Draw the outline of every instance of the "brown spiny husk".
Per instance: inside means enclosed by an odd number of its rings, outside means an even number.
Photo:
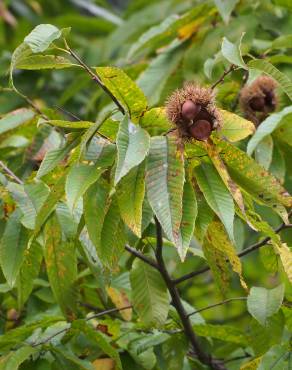
[[[193,139],[189,131],[189,127],[195,122],[189,121],[182,117],[182,106],[186,101],[190,100],[196,104],[201,106],[203,110],[209,114],[211,122],[212,130],[218,129],[220,127],[221,121],[219,112],[215,104],[214,94],[212,90],[206,87],[202,87],[196,84],[191,82],[186,82],[184,87],[173,92],[171,96],[167,99],[166,106],[166,113],[169,120],[176,126],[179,137],[186,140],[189,139]]]
[[[246,118],[254,122],[257,127],[268,115],[276,109],[278,101],[275,91],[277,84],[275,80],[268,76],[262,75],[249,85],[245,86],[241,91],[240,96],[240,106],[245,115]],[[257,111],[252,108],[251,103],[255,98],[262,98],[266,101],[261,111]]]

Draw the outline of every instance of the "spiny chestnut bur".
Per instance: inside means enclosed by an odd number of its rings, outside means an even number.
[[[220,126],[220,116],[215,104],[213,91],[208,88],[202,87],[190,82],[187,82],[182,89],[177,89],[168,99],[166,103],[166,111],[168,118],[176,127],[178,136],[184,140],[189,140],[194,139],[204,141],[208,139],[212,131],[216,129]]]
[[[241,91],[240,96],[240,104],[241,108],[245,115],[245,117],[252,121],[257,126],[267,117],[269,113],[275,111],[277,104],[277,97],[275,91],[277,84],[275,80],[268,76],[263,75],[257,78],[254,82],[249,85],[245,86]]]

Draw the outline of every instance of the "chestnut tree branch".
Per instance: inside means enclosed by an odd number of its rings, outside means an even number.
[[[236,66],[233,64],[231,64],[229,68],[226,71],[225,69],[223,73],[220,77],[211,87],[211,91],[212,90],[218,85],[222,83],[227,75],[233,71],[235,70]]]
[[[23,185],[24,184],[22,180],[16,175],[15,175],[13,171],[11,171],[1,160],[0,162],[0,166],[3,170],[5,172],[19,184]]]

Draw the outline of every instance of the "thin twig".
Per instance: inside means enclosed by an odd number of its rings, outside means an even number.
[[[131,305],[120,308],[115,308],[106,310],[95,314],[89,317],[84,319],[86,322],[93,319],[109,314],[116,312],[120,312],[120,311],[132,308],[132,306]],[[31,347],[37,347],[37,346],[45,344],[49,342],[55,337],[66,332],[70,329],[71,326],[67,326],[67,327],[62,329],[48,337],[42,341],[35,343],[31,344]]]
[[[252,356],[248,353],[244,354],[246,355],[238,356],[225,360],[224,363],[229,363],[231,362],[240,360],[245,359],[250,357]]]
[[[158,270],[159,268],[156,262],[154,261],[150,258],[144,255],[140,252],[137,250],[133,248],[126,244],[125,249],[136,257],[144,261],[144,262]]]
[[[19,184],[23,185],[24,183],[18,176],[13,173],[13,171],[11,171],[1,160],[0,163],[0,167],[11,177]]]
[[[120,103],[107,87],[105,86],[98,75],[93,72],[91,68],[87,66],[75,52],[70,48],[66,42],[65,43],[66,47],[71,56],[76,60],[79,64],[91,77],[93,81],[97,83],[112,100],[123,114],[125,114],[125,110],[124,109]]]
[[[184,331],[185,335],[189,341],[195,353],[198,358],[203,364],[208,365],[211,369],[218,370],[224,370],[225,368],[223,364],[212,358],[212,356],[204,351],[200,344],[198,339],[192,327],[191,322],[183,305],[178,291],[176,286],[170,276],[167,270],[164,262],[162,250],[163,246],[162,229],[159,221],[155,218],[157,239],[156,254],[156,258],[160,274],[164,280],[169,292],[172,299],[172,304],[175,308],[180,318]]]
[[[223,305],[232,301],[241,300],[245,300],[248,298],[244,297],[233,297],[235,298],[230,298],[220,302],[210,305],[200,309],[188,314],[188,318],[189,317],[196,314],[201,312],[218,306]]]
[[[212,90],[219,84],[223,82],[226,76],[230,73],[235,70],[236,66],[233,64],[231,64],[229,68],[226,71],[225,69],[223,73],[220,77],[211,87],[211,91]]]

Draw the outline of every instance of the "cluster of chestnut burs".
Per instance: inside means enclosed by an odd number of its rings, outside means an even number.
[[[166,112],[169,119],[176,127],[176,132],[181,139],[190,140],[194,139],[202,141],[207,141],[212,131],[221,127],[221,119],[219,111],[216,106],[213,89],[200,86],[190,82],[185,84],[183,88],[176,90],[168,99],[166,106]],[[253,82],[245,86],[240,93],[240,106],[246,118],[250,120],[257,126],[272,112],[276,109],[277,99],[275,94],[276,82],[271,78],[267,76],[260,76]]]

